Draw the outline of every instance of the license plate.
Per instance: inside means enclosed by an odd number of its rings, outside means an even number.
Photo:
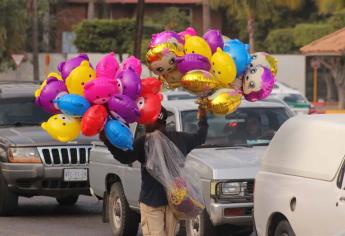
[[[88,177],[87,173],[87,169],[64,169],[64,181],[87,181]]]

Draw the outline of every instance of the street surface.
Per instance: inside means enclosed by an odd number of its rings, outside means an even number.
[[[59,206],[54,198],[46,197],[20,198],[19,203],[19,207],[15,216],[9,217],[0,217],[0,236],[72,236],[76,235],[89,236],[112,236],[109,223],[102,223],[101,212],[102,214],[102,202],[93,197],[84,196],[80,196],[76,205],[68,207]],[[233,236],[247,236],[247,234],[234,234]],[[142,235],[139,232],[138,236]]]

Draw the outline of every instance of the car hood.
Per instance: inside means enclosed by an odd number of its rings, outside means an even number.
[[[196,170],[201,178],[218,180],[225,179],[254,179],[256,175],[259,170],[262,156],[267,147],[268,146],[256,146],[252,147],[247,147],[225,148],[206,148],[196,149],[191,152],[187,159],[188,166],[189,165]]]
[[[0,128],[0,142],[6,145],[17,146],[41,146],[64,145],[69,145],[74,144],[72,145],[83,144],[89,144],[93,141],[97,140],[97,138],[89,138],[81,136],[75,140],[67,143],[62,143],[58,141],[51,138],[48,133],[43,130],[40,126],[29,126],[25,127],[20,127]]]

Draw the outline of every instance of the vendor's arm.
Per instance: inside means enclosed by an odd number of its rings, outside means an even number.
[[[145,154],[144,146],[145,142],[145,136],[143,136],[139,138],[134,142],[133,146],[133,150],[127,150],[125,151],[116,147],[111,144],[104,133],[104,131],[102,131],[99,136],[100,139],[105,145],[111,153],[115,159],[116,159],[123,164],[130,164],[136,161],[143,162],[144,162]]]

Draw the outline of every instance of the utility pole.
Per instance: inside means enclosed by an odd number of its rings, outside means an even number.
[[[207,31],[210,27],[210,11],[209,4],[208,0],[203,0],[203,4],[202,7],[203,13],[202,17],[203,21],[203,33],[206,33]]]
[[[89,0],[88,3],[88,13],[87,17],[90,21],[90,19],[94,19],[95,17],[95,0]]]
[[[39,67],[38,48],[38,32],[37,5],[37,0],[32,0],[32,36],[33,54],[33,72],[34,80],[37,81],[39,80]]]
[[[138,58],[140,58],[141,54],[141,44],[143,32],[144,24],[144,10],[145,0],[138,0],[136,20],[136,27],[135,40],[134,51],[134,55]]]

